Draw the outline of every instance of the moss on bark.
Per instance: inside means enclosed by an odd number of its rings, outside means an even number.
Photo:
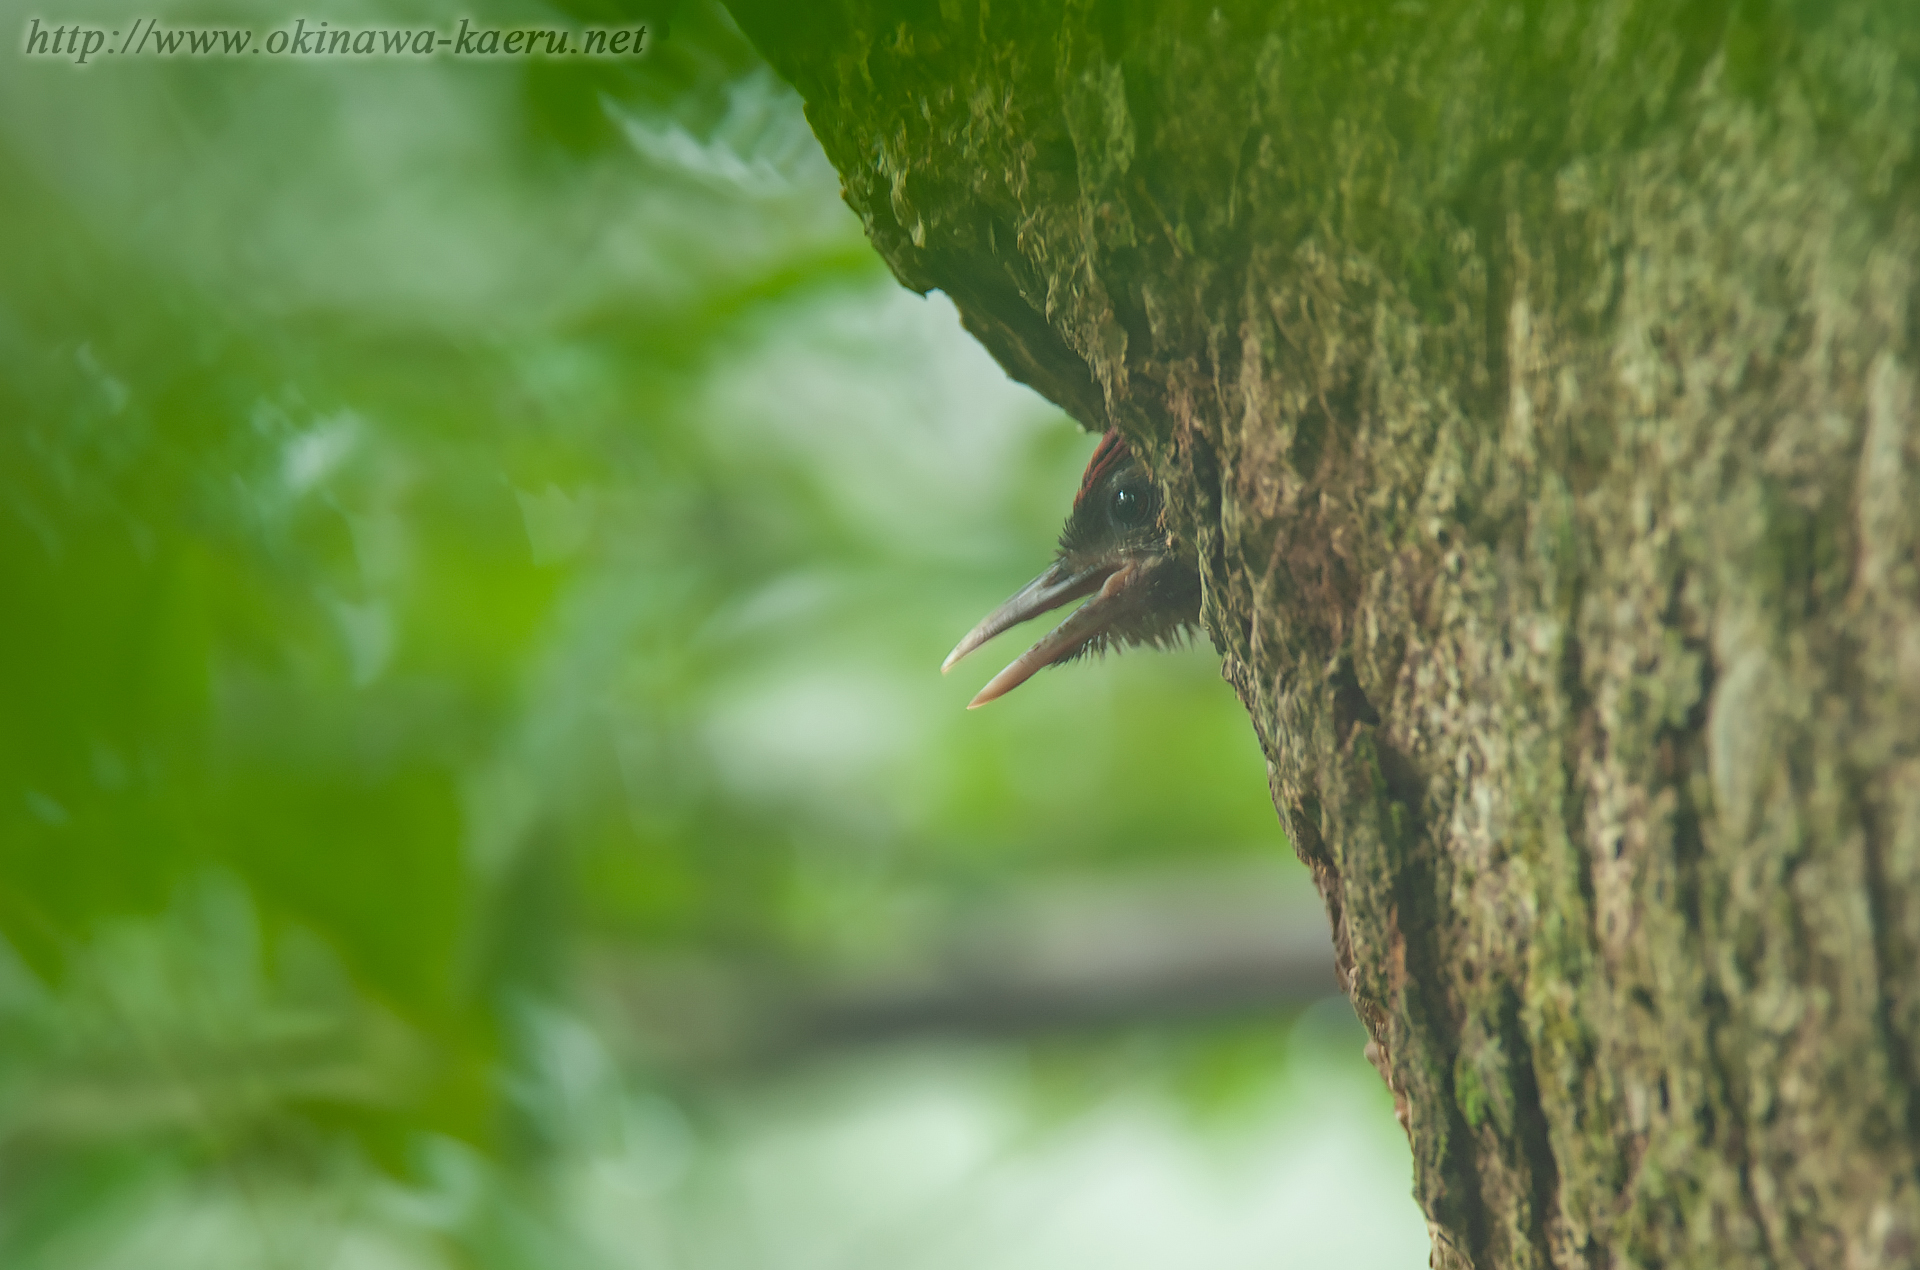
[[[1269,758],[1276,805],[1329,903],[1343,974],[1406,1118],[1438,1266],[1910,1266],[1920,1260],[1920,1059],[1920,439],[1914,408],[1920,12],[1895,4],[1291,0],[1287,3],[845,1],[823,8],[734,0],[741,23],[795,85],[876,246],[908,287],[944,289],[1001,364],[1094,428],[1118,425],[1152,464],[1205,578],[1204,620]]]

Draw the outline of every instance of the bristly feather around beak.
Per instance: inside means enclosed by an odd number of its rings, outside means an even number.
[[[1106,649],[1143,644],[1163,647],[1181,640],[1198,622],[1200,587],[1197,571],[1163,526],[1159,491],[1116,430],[1107,432],[1095,450],[1061,536],[1059,552],[1053,565],[988,615],[952,649],[942,666],[943,673],[979,646],[1013,626],[1086,596],[1093,597],[992,679],[968,705],[974,709],[1016,688],[1042,668]]]

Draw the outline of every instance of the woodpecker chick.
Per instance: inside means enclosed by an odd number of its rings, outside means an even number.
[[[1198,622],[1200,583],[1194,564],[1183,556],[1162,523],[1160,494],[1146,471],[1116,430],[1104,434],[1092,457],[1063,530],[1055,563],[993,611],[959,642],[942,665],[943,674],[973,650],[1009,628],[1085,596],[1093,597],[992,679],[969,703],[969,709],[980,707],[1019,686],[1041,668],[1112,647],[1140,645],[1166,646],[1177,641]]]

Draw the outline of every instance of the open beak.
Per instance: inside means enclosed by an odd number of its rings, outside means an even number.
[[[1075,571],[1062,560],[1021,589],[986,617],[958,643],[942,664],[942,674],[975,649],[1011,627],[1086,595],[1094,597],[995,676],[970,702],[968,708],[975,709],[1011,691],[1047,665],[1067,660],[1145,602],[1141,582],[1149,571],[1142,560],[1105,561]]]

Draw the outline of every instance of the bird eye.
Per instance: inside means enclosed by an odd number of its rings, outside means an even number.
[[[1141,479],[1123,481],[1115,487],[1110,497],[1109,514],[1114,524],[1125,529],[1137,529],[1150,523],[1156,513],[1156,498],[1152,488]]]

